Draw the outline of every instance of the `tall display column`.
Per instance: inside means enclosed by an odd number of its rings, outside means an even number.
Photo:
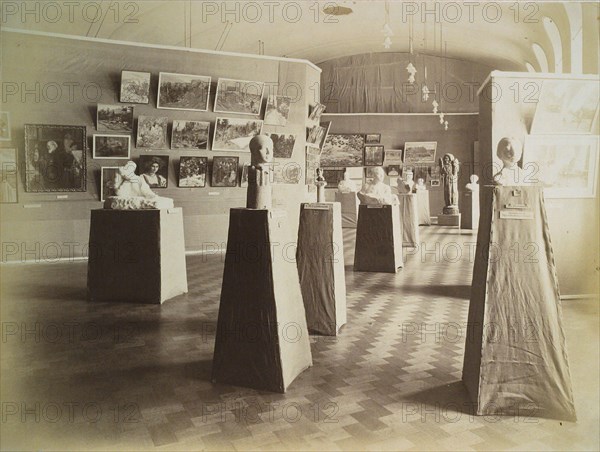
[[[395,205],[372,205],[360,204],[355,247],[354,271],[377,272],[383,272],[396,273],[398,268],[403,267],[402,246],[402,225],[400,221],[399,207]]]
[[[346,322],[346,297],[342,227],[341,205],[337,202],[331,203],[305,203],[301,205],[298,237],[297,264],[308,327],[309,331],[319,334],[336,336],[339,330]]]
[[[542,188],[534,186],[496,186],[481,188],[481,214],[473,276],[463,371],[462,378],[479,415],[498,414],[544,417],[572,420],[576,417],[575,412],[556,271],[544,204]]]
[[[286,245],[295,241],[286,230],[284,212],[261,209],[234,208],[230,210],[230,219],[213,363],[212,380],[217,382],[283,393],[293,380],[303,371],[312,365],[312,360],[305,313],[294,255],[288,257]]]

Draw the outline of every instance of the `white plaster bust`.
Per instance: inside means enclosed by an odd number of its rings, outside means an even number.
[[[351,179],[350,180],[350,175],[348,171],[345,171],[344,175],[344,179],[338,183],[338,191],[342,193],[350,193],[354,192],[354,193],[358,191],[358,188],[355,182]]]
[[[416,190],[421,191],[426,190],[426,186],[423,178],[419,178],[415,187]]]
[[[513,137],[504,137],[499,142],[497,148],[497,156],[503,163],[503,168],[493,176],[494,184],[499,185],[517,186],[522,185],[530,185],[530,183],[526,181],[526,175],[518,165],[518,161],[521,159],[523,147],[521,142],[517,139]]]
[[[479,187],[480,187],[478,183],[479,178],[478,176],[474,174],[470,176],[470,182],[466,185],[466,189],[473,192],[474,191],[479,191]]]
[[[377,167],[373,169],[373,182],[365,184],[357,195],[362,204],[375,204],[379,205],[386,204],[397,205],[399,202],[396,195],[392,194],[390,186],[383,182],[385,175],[384,171],[382,167]]]

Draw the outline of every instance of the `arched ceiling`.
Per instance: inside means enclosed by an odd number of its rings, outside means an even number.
[[[414,51],[438,55],[442,46],[439,39],[440,27],[448,56],[478,62],[500,70],[526,70],[525,61],[540,70],[530,44],[538,42],[553,62],[552,49],[541,18],[549,15],[558,25],[568,21],[565,8],[559,3],[513,2],[411,2],[389,1],[389,24],[393,32],[391,48],[384,49],[382,28],[386,20],[385,1],[340,1],[336,2],[290,1],[231,2],[187,0],[155,1],[103,1],[61,2],[9,2],[18,9],[5,11],[3,20],[6,27],[118,40],[257,54],[262,43],[266,55],[302,58],[317,63],[342,56],[374,52],[408,52],[410,16],[413,24]],[[437,38],[434,44],[434,28]],[[323,11],[335,13],[330,16]]]

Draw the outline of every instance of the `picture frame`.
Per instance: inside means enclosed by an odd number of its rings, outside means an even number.
[[[346,170],[345,168],[332,168],[328,169],[323,169],[323,176],[328,184],[324,187],[326,188],[333,189],[337,189],[339,184],[344,178]]]
[[[379,144],[381,139],[381,134],[375,133],[367,133],[369,134],[365,134],[365,143],[368,144]]]
[[[403,159],[404,151],[401,149],[385,149],[384,154],[384,165],[388,166],[389,165],[398,165],[403,166]]]
[[[171,149],[187,149],[207,150],[210,131],[210,121],[173,120],[171,136]]]
[[[249,142],[255,136],[261,133],[262,129],[263,121],[256,119],[228,118],[216,117],[215,126],[213,132],[213,136],[212,151],[238,151],[249,152]]]
[[[17,151],[13,148],[0,148],[0,203],[6,204],[18,202],[18,172]]]
[[[211,186],[216,187],[237,187],[238,181],[237,181],[239,162],[239,157],[221,156],[215,156],[212,163]]]
[[[182,156],[180,159],[178,185],[181,188],[202,188],[206,186],[206,181],[208,170],[208,157],[192,156]]]
[[[528,135],[525,140],[523,155],[523,171],[526,180],[523,182],[541,184],[544,188],[544,194],[546,198],[592,198],[596,196],[598,172],[599,151],[598,144],[599,137],[595,135]]]
[[[150,82],[151,74],[147,72],[130,71],[124,70],[121,73],[120,102],[125,103],[149,104]]]
[[[320,122],[320,119],[326,108],[327,107],[323,104],[317,102],[314,106],[309,106],[310,110],[308,118],[311,121],[318,123]]]
[[[114,133],[132,133],[134,122],[134,107],[130,105],[121,105],[97,104],[96,130],[98,131]]]
[[[287,123],[291,106],[291,98],[286,96],[271,95],[270,94],[267,98],[266,108],[264,116],[264,124],[266,125],[285,126]]]
[[[168,148],[167,143],[167,137],[168,117],[157,117],[140,115],[138,119],[136,143],[136,147],[143,147],[159,149],[164,149]]]
[[[404,148],[404,157],[403,164],[420,165],[418,164],[424,165],[431,164],[436,162],[435,157],[437,145],[437,142],[406,142]]]
[[[214,112],[243,114],[256,116],[260,115],[264,90],[264,82],[219,78],[218,81],[214,107]]]
[[[145,154],[139,156],[138,173],[146,181],[150,188],[168,188],[168,179],[169,155],[153,155]]]
[[[130,147],[131,135],[102,134],[93,134],[93,159],[130,159]]]
[[[531,135],[566,134],[592,134],[598,121],[598,117],[600,90],[597,80],[543,80],[530,131]]]
[[[321,154],[321,167],[363,167],[364,149],[365,143],[363,134],[353,134],[331,133],[325,139]]]
[[[319,150],[322,151],[323,147],[324,144],[329,134],[330,129],[331,127],[332,121],[326,121],[321,123],[320,122],[320,126],[325,129],[325,132],[320,141],[318,144]]]
[[[384,146],[379,144],[366,144],[364,147],[364,166],[382,166],[384,161]]]
[[[118,173],[119,175],[119,167],[112,166],[108,167],[101,167],[100,199],[101,203],[105,201],[107,197],[112,196],[116,196],[116,187],[114,186],[114,182]]]
[[[386,174],[390,177],[399,177],[401,174],[401,165],[387,165],[386,170]]]
[[[325,128],[319,125],[315,125],[310,128],[307,128],[307,132],[306,145],[315,148],[320,149],[320,144],[324,141],[326,132]]]
[[[296,139],[297,136],[294,134],[286,134],[270,133],[269,135],[273,142],[273,158],[284,158],[288,159],[292,157],[293,152]]]
[[[159,72],[159,79],[157,101],[157,109],[163,109],[197,111],[208,111],[211,77],[207,76],[184,74],[165,72]]]
[[[0,111],[0,141],[11,141],[11,130],[10,113],[7,111]]]
[[[86,126],[64,125],[24,124],[25,138],[25,167],[26,171],[25,186],[25,191],[30,193],[49,192],[85,192],[87,187],[86,144]]]
[[[430,182],[430,186],[433,187],[438,187],[442,184],[441,183],[439,179],[431,179]]]

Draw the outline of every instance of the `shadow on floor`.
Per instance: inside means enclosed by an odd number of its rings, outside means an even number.
[[[456,381],[456,382],[420,391],[406,396],[407,399],[421,406],[425,405],[431,408],[431,414],[437,416],[452,417],[451,413],[454,412],[471,415],[475,414],[474,404],[469,397],[466,389],[462,381]],[[424,416],[430,412],[419,407],[421,416]]]

